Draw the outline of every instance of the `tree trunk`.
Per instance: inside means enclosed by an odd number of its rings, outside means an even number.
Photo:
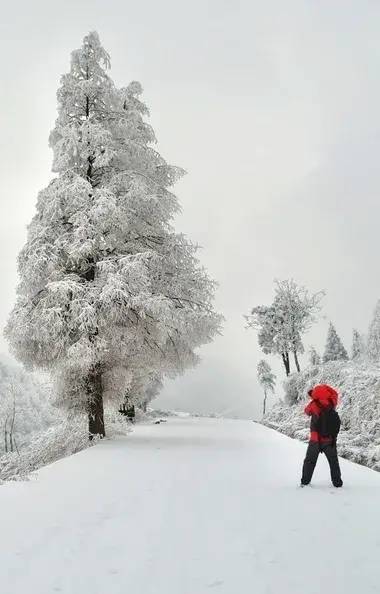
[[[298,372],[302,371],[301,370],[298,358],[298,355],[296,351],[294,351],[294,359],[297,371]]]
[[[102,376],[100,372],[95,370],[87,377],[88,395],[88,407],[89,429],[89,437],[91,441],[94,436],[98,435],[105,438],[104,415],[102,382]]]
[[[285,352],[281,354],[282,358],[286,372],[286,375],[289,376],[290,374],[290,366],[289,353],[287,352]]]
[[[264,393],[263,410],[263,416],[265,416],[266,412],[267,393],[266,389],[265,391],[264,389]]]

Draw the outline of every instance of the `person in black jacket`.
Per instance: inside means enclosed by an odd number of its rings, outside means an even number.
[[[332,387],[324,384],[315,387],[308,392],[312,400],[305,408],[305,413],[311,417],[310,426],[310,439],[302,471],[301,486],[308,485],[311,481],[316,464],[320,453],[324,453],[329,463],[332,483],[336,487],[342,487],[343,485],[337,451],[336,442],[340,427],[340,421],[339,416],[335,409],[338,401],[338,394]]]

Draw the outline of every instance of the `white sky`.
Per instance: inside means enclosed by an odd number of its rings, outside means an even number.
[[[328,319],[332,319],[348,348],[353,326],[365,331],[380,290],[378,278],[378,234],[380,182],[378,161],[380,150],[380,3],[376,0],[271,0],[263,1],[147,0],[143,3],[113,0],[1,2],[0,45],[2,60],[0,99],[0,153],[2,192],[0,219],[0,323],[2,327],[14,301],[14,289],[17,282],[16,257],[25,240],[26,226],[33,214],[37,193],[50,180],[52,155],[47,141],[57,113],[55,95],[61,75],[69,69],[69,56],[89,30],[96,29],[112,59],[112,76],[119,86],[137,78],[142,84],[161,152],[169,162],[185,167],[189,174],[176,187],[184,211],[176,226],[202,245],[201,259],[220,284],[216,304],[226,317],[224,336],[202,350],[203,364],[177,381],[168,383],[158,404],[199,411],[223,410],[242,415],[259,415],[261,396],[255,380],[259,354],[254,333],[245,330],[242,316],[254,305],[271,301],[273,278],[292,278],[313,290],[325,289],[324,318],[305,341],[323,349]],[[0,350],[6,351],[5,341],[0,339]]]

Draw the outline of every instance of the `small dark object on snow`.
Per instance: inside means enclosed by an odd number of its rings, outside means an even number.
[[[135,420],[135,409],[134,405],[127,407],[125,401],[120,407],[119,411],[118,412],[123,415],[128,417],[128,420],[133,423]]]

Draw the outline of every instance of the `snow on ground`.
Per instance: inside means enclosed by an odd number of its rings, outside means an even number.
[[[320,594],[327,591],[337,594],[369,594],[380,590],[380,528],[379,524],[380,474],[342,460],[345,489],[335,490],[330,486],[326,461],[321,458],[313,488],[297,488],[305,445],[251,422],[214,419],[172,419],[164,424],[137,426],[132,436],[102,443],[43,469],[29,483],[12,483],[0,487],[0,583],[3,594],[202,594],[214,592],[221,594]]]

